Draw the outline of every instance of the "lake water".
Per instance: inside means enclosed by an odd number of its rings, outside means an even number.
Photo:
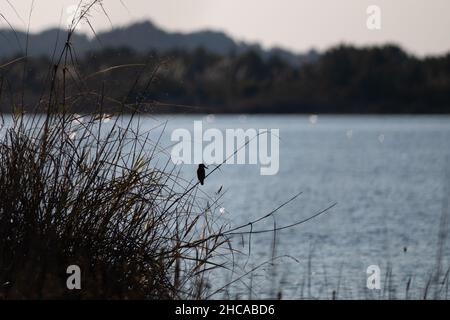
[[[212,274],[209,280],[211,291],[237,279],[228,289],[218,294],[214,298],[276,298],[279,294],[283,298],[359,298],[406,298],[422,298],[437,268],[438,243],[442,212],[446,212],[450,179],[450,116],[353,116],[245,115],[187,116],[159,115],[140,122],[141,130],[149,130],[167,120],[161,142],[170,153],[170,135],[175,129],[184,128],[192,131],[195,120],[202,121],[204,128],[231,129],[280,129],[279,174],[262,176],[258,165],[224,165],[207,178],[204,186],[199,187],[201,191],[213,196],[222,186],[223,196],[220,200],[224,218],[231,227],[244,224],[268,213],[299,192],[303,192],[301,196],[278,211],[274,219],[270,218],[253,225],[254,230],[273,228],[274,220],[279,228],[309,217],[318,211],[336,203],[327,213],[298,226],[277,232],[274,242],[274,233],[258,234],[235,238],[233,244],[243,254],[237,254],[234,273],[224,271]],[[381,290],[369,290],[366,285],[367,268],[372,265],[380,266]],[[443,246],[441,266],[444,276],[450,264],[450,246],[447,240]],[[182,177],[190,182],[196,179],[196,165],[184,165],[181,169]],[[239,278],[257,266],[268,261],[272,261],[246,276]],[[447,290],[438,296],[446,298]]]
[[[208,178],[202,189],[212,195],[222,186],[225,193],[221,203],[232,226],[247,222],[266,214],[297,193],[304,192],[301,196],[281,209],[276,215],[276,226],[284,226],[299,221],[332,204],[337,203],[328,213],[299,226],[278,232],[276,236],[275,254],[272,233],[236,239],[235,247],[248,254],[248,241],[251,240],[250,257],[238,254],[239,267],[234,274],[216,278],[212,281],[215,286],[237,278],[244,273],[274,256],[281,256],[272,264],[265,265],[235,284],[223,297],[264,298],[276,297],[280,291],[283,298],[331,298],[334,293],[337,298],[404,298],[409,280],[408,297],[420,298],[437,266],[438,239],[441,217],[448,194],[450,162],[450,116],[337,116],[259,115],[255,116],[158,116],[159,121],[168,120],[166,140],[175,128],[185,128],[192,131],[194,120],[202,120],[204,128],[217,128],[223,130],[230,128],[278,128],[280,132],[280,167],[278,175],[262,176],[257,165],[225,165]],[[378,265],[381,272],[381,290],[370,290],[366,288],[367,268],[371,265]],[[196,166],[183,166],[183,177],[189,180],[195,178]],[[443,273],[449,268],[449,245],[444,244]],[[254,226],[254,230],[273,227],[273,218]]]

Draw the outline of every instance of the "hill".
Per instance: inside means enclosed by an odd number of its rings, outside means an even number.
[[[240,54],[251,50],[256,52],[264,59],[268,59],[276,54],[295,67],[318,58],[318,53],[313,50],[304,54],[297,54],[281,48],[263,49],[260,45],[236,41],[224,33],[220,32],[207,30],[190,33],[172,33],[161,29],[149,21],[145,21],[109,31],[97,33],[97,37],[90,38],[84,34],[78,33],[73,36],[72,41],[78,54],[82,55],[88,51],[95,51],[110,48],[116,48],[127,47],[139,53],[144,53],[150,51],[157,51],[161,53],[176,50],[192,51],[198,48],[202,48],[212,53],[220,55],[226,55],[230,53]],[[58,51],[62,50],[64,43],[64,30],[56,29],[51,29],[38,33],[28,35],[28,54],[32,56],[51,56],[55,48],[55,43]],[[8,29],[2,29],[0,33],[0,58],[8,57],[23,53],[27,42],[27,33]]]

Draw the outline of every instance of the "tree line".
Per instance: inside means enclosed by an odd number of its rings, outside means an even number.
[[[342,44],[325,51],[313,62],[295,66],[276,54],[266,59],[255,51],[222,55],[209,52],[201,48],[193,51],[174,50],[161,54],[157,52],[139,53],[127,48],[109,49],[87,53],[80,57],[74,53],[70,57],[70,68],[64,71],[66,76],[71,82],[69,94],[75,95],[79,92],[98,85],[100,78],[104,95],[112,102],[119,97],[126,97],[126,103],[147,101],[150,108],[146,111],[157,112],[245,113],[450,113],[450,53],[440,56],[420,58],[410,55],[395,45],[359,48]],[[18,56],[5,59],[0,63],[1,90],[0,103],[2,111],[8,111],[13,107],[22,106],[27,110],[33,110],[45,95],[52,72],[52,61],[45,57],[29,57],[25,59]],[[79,108],[84,109],[91,104],[79,102]]]

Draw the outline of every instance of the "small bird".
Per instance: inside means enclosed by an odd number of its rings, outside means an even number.
[[[204,164],[199,164],[197,171],[197,176],[200,183],[202,185],[204,184],[204,180],[206,175],[205,172],[205,168],[208,169]]]

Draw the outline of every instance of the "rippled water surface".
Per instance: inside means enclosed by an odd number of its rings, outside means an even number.
[[[140,124],[141,130],[161,131],[163,127],[153,128],[167,121],[161,141],[169,154],[171,147],[170,135],[176,129],[184,128],[192,131],[195,120],[203,121],[203,128],[231,129],[236,128],[279,129],[280,141],[280,169],[277,175],[261,176],[259,165],[225,165],[208,177],[198,194],[203,197],[203,192],[213,196],[220,187],[224,196],[220,199],[224,219],[233,227],[244,224],[266,214],[299,192],[304,192],[297,199],[280,209],[275,215],[254,225],[253,230],[281,227],[300,221],[333,204],[338,204],[326,213],[299,226],[273,233],[258,234],[234,238],[233,246],[243,254],[235,254],[234,272],[220,272],[210,276],[209,283],[213,289],[235,280],[262,263],[257,270],[237,281],[228,289],[215,297],[272,298],[280,295],[284,298],[365,298],[409,297],[421,298],[433,279],[432,275],[438,268],[438,236],[446,201],[450,188],[450,116],[300,116],[294,115],[236,116],[184,116],[162,115],[144,119]],[[381,290],[366,289],[367,269],[369,265],[379,265],[381,273]],[[442,276],[448,270],[450,258],[448,240],[442,248]],[[180,166],[182,178],[195,181],[196,165]],[[273,263],[262,264],[273,259]]]
[[[316,297],[331,298],[333,294],[347,298],[386,297],[390,294],[400,298],[405,297],[407,283],[410,278],[409,296],[420,297],[437,264],[438,231],[449,183],[450,155],[450,118],[444,116],[315,116],[194,116],[190,117],[160,116],[159,120],[169,120],[166,129],[166,140],[175,128],[193,129],[193,120],[202,120],[204,128],[217,128],[223,130],[229,128],[278,128],[280,132],[280,169],[278,174],[271,176],[261,176],[257,165],[226,165],[209,177],[203,189],[211,194],[223,186],[224,196],[221,201],[231,225],[239,225],[269,212],[298,192],[304,192],[300,197],[280,210],[276,216],[276,226],[282,226],[299,221],[337,201],[336,206],[326,214],[297,227],[277,232],[274,248],[273,234],[263,234],[236,240],[236,248],[249,253],[248,241],[251,240],[250,257],[236,257],[241,267],[247,270],[275,256],[282,256],[272,265],[266,265],[242,282],[238,281],[229,294],[248,298],[251,290],[252,297],[271,297],[281,293],[284,298]],[[366,270],[369,265],[379,265],[381,272],[382,291],[366,289]],[[195,177],[196,166],[184,166],[182,172],[186,180]],[[213,279],[215,284],[235,279],[244,270],[238,270],[236,275]],[[448,268],[449,246],[444,247],[443,272]],[[253,229],[273,228],[274,219],[269,219]]]

